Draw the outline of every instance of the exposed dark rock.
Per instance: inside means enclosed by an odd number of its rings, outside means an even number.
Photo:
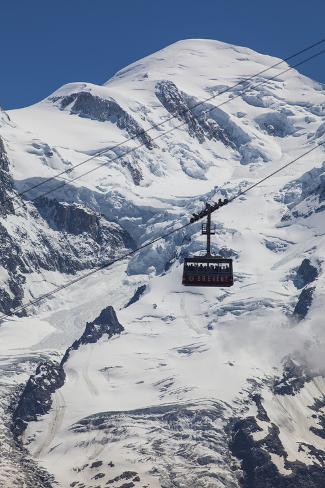
[[[13,181],[11,176],[9,172],[9,161],[4,145],[2,138],[0,136],[0,215],[3,217],[10,213],[14,213],[13,196]]]
[[[0,311],[9,315],[12,309],[20,305],[24,294],[23,287],[25,280],[23,273],[27,273],[27,267],[22,255],[21,249],[17,241],[16,236],[12,238],[4,224],[0,223],[0,265],[8,272],[8,278],[6,282],[0,289]],[[0,136],[0,213],[1,217],[5,217],[9,214],[14,213],[13,197],[14,197],[13,181],[9,171],[10,164],[3,141]]]
[[[136,138],[141,142],[149,149],[153,149],[153,144],[151,138],[132,116],[127,113],[114,99],[104,99],[87,92],[80,91],[67,96],[59,97],[52,97],[51,99],[54,103],[58,102],[59,107],[63,110],[69,106],[70,113],[102,122],[108,121],[114,124],[119,128],[126,131],[132,138]]]
[[[105,475],[104,473],[96,473],[98,474],[94,475],[92,479],[96,480],[99,479],[100,479],[106,476]]]
[[[91,236],[94,240],[97,240],[100,232],[100,217],[94,212],[78,204],[70,204],[63,202],[59,202],[53,199],[49,199],[45,197],[41,197],[36,199],[34,203],[40,214],[47,222],[52,229],[65,232],[76,235],[81,234],[85,232]]]
[[[258,441],[254,441],[252,434],[260,430],[253,416],[245,419],[234,422],[231,429],[232,433],[232,438],[230,444],[232,452],[242,463],[243,477],[240,481],[242,488],[323,488],[325,485],[325,472],[323,466],[316,464],[305,465],[299,462],[292,463],[287,461],[285,452],[278,436],[279,430],[275,425],[271,431],[269,431],[268,437]],[[285,468],[288,470],[288,474],[281,474],[273,463],[269,451],[284,457]]]
[[[36,420],[39,415],[44,415],[50,410],[52,403],[51,395],[64,384],[65,374],[61,365],[50,361],[45,363],[43,362],[37,366],[35,374],[30,377],[20,398],[16,409],[13,415],[13,431],[16,436],[18,436],[22,434],[30,421]]]
[[[81,205],[64,203],[42,197],[35,201],[36,210],[31,207],[29,214],[31,229],[18,224],[8,230],[4,224],[0,222],[0,264],[8,273],[7,280],[3,279],[0,289],[0,313],[10,314],[12,310],[22,304],[24,296],[23,286],[26,281],[26,275],[33,272],[52,271],[57,271],[68,274],[74,274],[78,271],[101,265],[105,262],[118,256],[125,250],[135,248],[135,243],[128,233],[120,225],[109,221],[103,216]],[[2,195],[7,195],[13,186],[7,172],[9,163],[0,138],[0,214],[5,215],[12,210],[11,203],[1,202],[1,189],[5,188]],[[20,314],[27,314],[24,310]]]
[[[107,220],[105,216],[98,214],[92,210],[79,204],[60,202],[54,199],[49,199],[45,197],[41,197],[36,199],[34,203],[39,213],[52,229],[74,235],[86,234],[100,245],[122,245],[128,248],[134,248],[135,244],[129,234],[118,225]]]
[[[293,282],[296,287],[296,288],[301,289],[305,287],[306,285],[311,283],[317,279],[319,272],[318,268],[311,264],[311,260],[307,258],[303,259],[303,260],[296,273],[296,275],[293,280]]]
[[[146,285],[140,285],[142,286],[138,287],[134,294],[125,306],[125,308],[129,307],[129,306],[138,301],[145,291],[146,289]]]
[[[262,398],[260,394],[253,394],[251,398],[253,398],[252,399],[256,405],[258,411],[257,418],[262,421],[269,422],[270,422],[270,420],[265,409],[264,408],[262,402]]]
[[[5,284],[0,287],[0,309],[2,313],[10,314],[11,310],[20,305],[24,296],[23,285],[26,279],[24,275],[28,270],[19,245],[12,237],[4,226],[0,222],[0,247],[1,251],[0,256],[0,265],[7,271],[8,275],[7,286]]]
[[[287,358],[284,364],[283,373],[282,377],[275,379],[273,386],[273,393],[279,395],[289,395],[293,396],[297,393],[304,387],[305,383],[311,381],[312,377],[305,369],[302,365],[296,364],[291,358]]]
[[[204,466],[211,464],[215,464],[217,459],[212,456],[202,456],[198,458],[197,461],[199,465]]]
[[[320,437],[320,438],[325,439],[325,416],[324,412],[325,402],[325,396],[323,396],[323,397],[319,399],[315,399],[313,405],[308,406],[316,413],[312,416],[318,421],[319,427],[315,427],[311,426],[310,429],[313,433]],[[325,454],[323,451],[323,456],[325,456]],[[325,458],[324,461],[325,463]]]
[[[72,344],[67,350],[62,360],[61,365],[63,365],[68,359],[71,351],[79,349],[80,346],[92,343],[96,343],[100,338],[106,335],[110,338],[114,335],[119,334],[124,331],[123,327],[119,322],[116,315],[115,310],[110,306],[106,307],[95,320],[86,324],[85,330],[81,337]]]
[[[197,138],[200,143],[204,142],[205,136],[203,129],[198,121],[191,111],[188,102],[186,95],[179,91],[175,84],[171,81],[164,80],[157,83],[156,88],[156,96],[169,113],[181,120],[186,122],[190,135]]]
[[[315,287],[310,287],[308,288],[304,288],[300,294],[298,301],[295,307],[293,312],[293,316],[299,320],[299,321],[305,318],[312,303],[313,298],[313,294],[315,290]]]
[[[169,113],[186,123],[190,135],[197,138],[200,143],[204,142],[205,138],[223,141],[226,146],[236,147],[226,129],[220,125],[208,115],[204,116],[204,110],[207,110],[208,106],[202,108],[202,102],[200,105],[200,109],[202,112],[202,116],[198,116],[193,109],[198,103],[198,101],[193,99],[178,89],[172,81],[164,80],[156,83],[156,96]]]
[[[18,405],[13,414],[13,424],[12,429],[15,436],[18,437],[23,433],[27,426],[28,422],[36,420],[38,416],[48,413],[52,405],[52,395],[57,390],[63,386],[65,379],[64,364],[68,360],[70,352],[77,349],[82,345],[93,343],[97,342],[105,333],[109,338],[116,334],[120,334],[124,329],[118,321],[114,308],[110,306],[101,311],[99,316],[92,322],[86,324],[85,330],[81,337],[76,341],[72,345],[66,352],[60,364],[49,361],[47,362],[42,362],[37,366],[36,371],[29,379],[18,401]],[[100,460],[99,464],[93,463],[92,467],[99,467],[102,463]]]
[[[129,480],[137,476],[137,472],[131,471],[126,471],[121,474],[110,480],[109,480],[107,484],[110,484],[115,483],[124,480]],[[127,483],[120,486],[126,487],[126,485],[129,486],[135,486],[134,483],[130,482],[133,484]]]
[[[8,272],[8,278],[0,288],[0,311],[9,314],[12,309],[21,305],[24,295],[23,285],[26,280],[26,275],[32,272],[41,272],[42,270],[55,271],[68,274],[74,274],[78,271],[98,266],[120,255],[123,250],[134,248],[135,244],[129,234],[117,224],[109,221],[104,217],[80,205],[63,203],[43,198],[37,200],[37,211],[31,210],[32,231],[29,235],[25,228],[17,226],[10,234],[4,225],[0,223],[0,265]],[[49,231],[47,225],[56,232]],[[26,247],[26,240],[30,243]]]
[[[20,488],[24,487],[29,488],[54,488],[55,484],[54,478],[34,460],[26,449],[18,442],[12,431],[12,415],[17,405],[21,391],[19,387],[2,382],[3,390],[0,400],[1,418],[1,429],[0,442],[1,448],[0,452],[1,478],[0,484],[1,488],[11,488],[15,487]],[[20,364],[19,369],[19,373],[26,371],[26,364]],[[7,374],[12,374],[13,363],[11,364]],[[26,363],[29,362],[26,357]],[[3,376],[5,371],[2,371]]]

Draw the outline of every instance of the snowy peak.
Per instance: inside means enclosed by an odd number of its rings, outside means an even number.
[[[222,42],[213,40],[193,39],[189,39],[176,42],[151,55],[131,64],[118,72],[110,79],[105,83],[106,87],[117,80],[131,81],[140,81],[148,79],[159,79],[162,73],[168,78],[176,75],[180,72],[185,76],[191,74],[191,83],[194,78],[201,77],[205,78],[206,73],[211,71],[211,65],[212,63],[216,72],[222,71],[227,77],[233,63],[243,61],[254,64],[259,64],[259,72],[261,69],[261,65],[270,66],[282,60],[268,56],[259,54],[252,50],[247,48],[236,46]],[[238,71],[247,69],[247,67],[241,66]]]

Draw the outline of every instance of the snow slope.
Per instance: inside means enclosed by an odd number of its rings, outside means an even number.
[[[318,149],[214,215],[217,227],[213,250],[234,257],[235,285],[230,289],[183,289],[181,282],[183,256],[205,250],[199,223],[135,255],[132,259],[84,280],[29,312],[32,317],[5,322],[0,329],[2,371],[12,371],[1,384],[17,395],[38,361],[60,359],[68,347],[81,336],[87,322],[93,321],[106,306],[113,305],[125,330],[119,335],[83,345],[72,352],[64,365],[65,383],[52,394],[52,408],[27,425],[22,441],[29,453],[22,455],[52,474],[60,486],[130,488],[134,486],[160,487],[323,486],[324,440],[324,334],[321,322],[324,299],[323,263],[324,259],[323,178],[324,148]],[[46,202],[34,207],[31,201],[2,220],[9,233],[29,216],[25,240],[51,263],[51,255],[35,230],[32,242],[30,229],[39,228],[54,243],[66,240],[82,266],[45,268],[32,260],[24,272],[22,301],[96,265],[91,256],[94,223],[100,214],[106,221],[100,225],[119,236],[110,241],[109,253],[119,253],[122,246],[138,245],[185,221],[208,200],[229,197],[324,140],[325,92],[321,85],[292,70],[273,80],[269,79],[287,68],[286,62],[259,76],[247,86],[235,84],[275,64],[279,60],[244,48],[209,40],[183,40],[123,69],[101,87],[87,83],[68,84],[34,106],[9,112],[10,121],[0,128],[16,190],[25,190],[107,148],[109,152],[66,173],[67,185],[56,190],[61,180],[54,180],[26,193],[32,199],[42,191],[53,190],[48,197],[60,201],[55,227]],[[18,454],[7,459],[8,467],[0,471],[3,480],[10,469],[9,486],[22,459]],[[187,108],[225,89],[229,90],[189,112]],[[134,303],[125,307],[141,286],[144,291]],[[28,468],[21,470],[28,486],[32,486]],[[290,392],[276,385],[290,384],[298,385]],[[74,205],[84,209],[78,222]],[[289,357],[302,369],[287,367]],[[71,258],[59,248],[65,264]],[[261,478],[249,472],[252,464]],[[6,266],[1,276],[6,287]],[[141,131],[159,123],[145,135]],[[101,247],[96,262],[104,258]],[[12,411],[4,401],[3,412]],[[30,320],[35,326],[29,335]]]

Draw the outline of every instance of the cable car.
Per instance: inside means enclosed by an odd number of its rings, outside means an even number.
[[[199,215],[195,215],[191,221],[198,220],[202,215],[207,215],[207,222],[202,224],[202,235],[207,235],[207,252],[205,256],[198,256],[185,258],[184,262],[182,284],[186,286],[226,287],[229,287],[233,285],[233,272],[232,259],[211,255],[210,245],[211,239],[211,235],[215,235],[215,226],[211,227],[211,206],[207,205],[206,209]]]

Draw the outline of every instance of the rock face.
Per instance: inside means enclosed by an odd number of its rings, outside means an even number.
[[[147,287],[145,286],[147,285],[140,285],[142,286],[138,287],[134,294],[124,307],[126,308],[135,303],[139,300],[144,293]]]
[[[114,99],[104,99],[87,92],[77,92],[64,97],[53,97],[50,99],[54,102],[63,110],[69,107],[70,114],[75,114],[84,117],[103,122],[110,122],[117,125],[118,128],[126,131],[130,137],[136,139],[144,144],[147,148],[152,149],[153,145],[150,137],[131,115],[126,112]]]
[[[29,274],[42,272],[43,270],[74,274],[78,271],[100,265],[134,247],[135,243],[127,232],[120,226],[82,205],[63,203],[42,197],[35,201],[36,212],[33,208],[27,217],[23,209],[24,218],[7,228],[4,224],[0,223],[0,264],[6,271],[8,280],[3,280],[0,290],[0,311],[9,314],[12,309],[19,306],[23,302],[24,294],[23,286]],[[10,212],[10,206],[4,212]]]
[[[261,395],[255,395],[251,397],[257,408],[257,414],[231,421],[229,427],[231,452],[241,461],[242,475],[239,485],[243,488],[310,488],[320,488],[324,486],[325,480],[324,465],[325,459],[324,452],[319,442],[315,447],[303,439],[310,438],[310,432],[314,433],[322,440],[325,436],[325,426],[323,409],[324,401],[322,390],[318,390],[317,382],[315,381],[316,389],[312,389],[313,377],[302,367],[288,358],[284,366],[283,377],[275,382],[271,389],[273,394],[271,402],[266,402]],[[287,438],[283,431],[284,426],[281,421],[277,426],[272,420],[272,410],[278,403],[284,411],[291,406],[292,418],[288,427],[290,442],[295,442],[297,446],[296,460],[282,440]],[[295,417],[302,408],[308,416],[316,421],[314,426],[306,427],[305,433],[301,419]],[[312,404],[310,396],[312,390],[317,397]],[[304,456],[308,456],[308,462],[301,462]],[[297,433],[295,428],[294,424],[298,424]],[[308,394],[304,401],[304,393]],[[299,453],[303,454],[299,460]]]
[[[306,382],[311,381],[312,375],[306,371],[304,367],[294,362],[291,358],[287,358],[284,364],[282,377],[274,380],[273,388],[273,392],[278,395],[294,395],[300,392],[304,386]]]
[[[81,337],[73,343],[71,347],[68,348],[62,360],[61,364],[63,365],[68,359],[71,351],[79,349],[80,346],[88,344],[95,343],[105,335],[107,335],[110,339],[113,335],[117,335],[124,331],[123,326],[119,322],[116,315],[114,308],[110,306],[103,310],[99,316],[92,322],[86,324],[85,330]]]
[[[204,142],[206,138],[210,139],[219,140],[227,146],[236,147],[224,125],[213,120],[213,114],[209,113],[204,116],[204,109],[208,110],[208,105],[196,107],[198,101],[190,97],[186,94],[180,91],[172,81],[164,80],[157,83],[156,88],[156,96],[169,113],[175,116],[186,124],[190,135],[196,138],[200,143]]]
[[[15,239],[11,236],[6,228],[0,223],[0,244],[1,248],[0,259],[0,263],[3,269],[7,270],[7,280],[3,280],[0,289],[0,309],[2,313],[9,314],[13,308],[18,307],[22,302],[24,295],[24,290],[23,286],[26,280],[25,275],[28,271],[25,260],[22,255],[21,248]]]
[[[42,197],[35,200],[35,205],[39,213],[47,223],[51,229],[76,236],[87,235],[101,246],[106,246],[112,248],[124,247],[125,248],[132,248],[136,245],[128,233],[117,224],[108,221],[105,217],[82,205],[78,204],[70,204]]]
[[[18,401],[18,405],[13,414],[13,433],[17,438],[23,433],[27,426],[28,422],[37,420],[38,417],[47,414],[51,408],[53,400],[53,394],[63,386],[65,379],[64,365],[68,359],[71,351],[77,350],[80,346],[96,342],[106,334],[109,339],[114,335],[120,334],[124,329],[118,320],[113,307],[109,306],[103,310],[97,318],[92,322],[86,324],[85,330],[81,337],[72,344],[67,350],[60,363],[55,363],[51,361],[45,362],[41,362],[37,367],[35,372],[28,381]]]
[[[3,217],[10,213],[14,213],[14,207],[12,199],[13,197],[13,181],[11,176],[9,172],[9,161],[2,138],[0,136],[0,215]]]
[[[307,287],[309,288],[304,288],[299,296],[298,301],[295,307],[293,312],[293,316],[299,320],[301,320],[305,318],[309,310],[313,300],[313,296],[315,289],[315,287]]]
[[[272,454],[282,457],[287,455],[279,438],[279,429],[273,424],[270,425],[268,435],[260,441],[254,441],[253,435],[261,430],[252,416],[245,419],[235,422],[232,427],[232,440],[230,444],[232,452],[242,463],[242,467],[244,475],[240,483],[242,488],[323,488],[325,481],[324,471],[323,466],[314,464],[312,465],[305,465],[299,462],[285,462],[284,467],[285,474],[281,474],[272,460]],[[324,458],[320,460],[324,463]]]
[[[38,416],[46,414],[50,410],[52,403],[52,394],[64,384],[65,374],[62,365],[52,362],[42,362],[37,366],[35,374],[30,377],[20,398],[16,409],[13,415],[13,431],[15,436],[19,436],[23,433],[27,426],[28,422],[36,420]]]
[[[319,271],[317,267],[311,263],[310,259],[306,258],[302,260],[302,262],[298,269],[294,278],[293,282],[296,287],[296,288],[301,289],[307,285],[315,281],[319,274]]]

